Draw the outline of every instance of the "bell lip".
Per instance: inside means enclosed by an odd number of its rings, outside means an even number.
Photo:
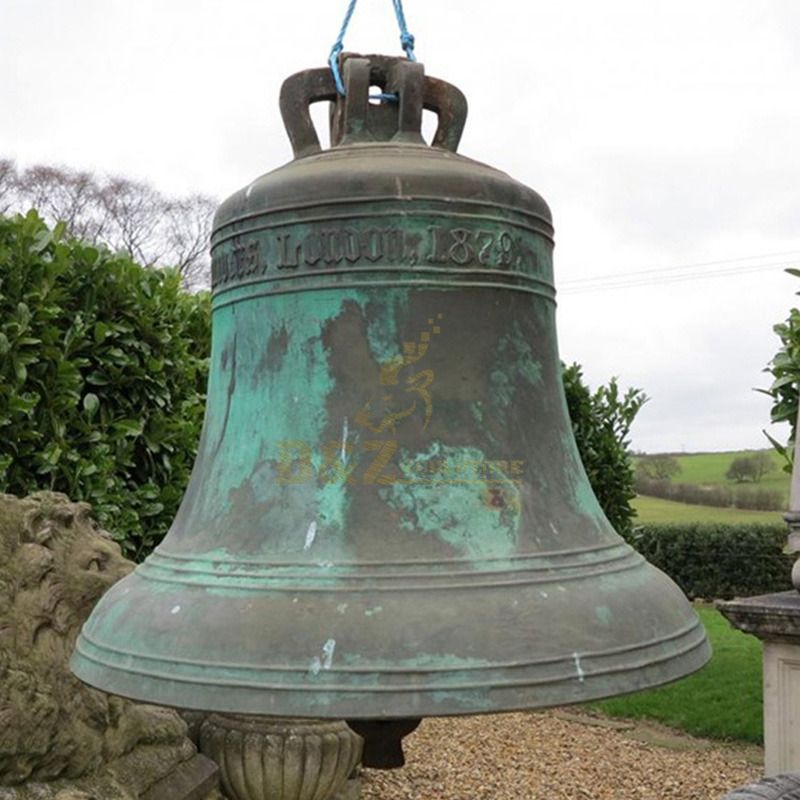
[[[412,716],[439,717],[520,712],[588,702],[654,688],[675,682],[702,668],[711,657],[711,648],[701,622],[697,618],[696,625],[679,639],[685,645],[683,651],[650,664],[615,668],[611,679],[604,673],[582,673],[576,653],[576,673],[549,682],[545,680],[487,685],[470,699],[459,688],[416,691],[412,688],[393,692],[376,704],[376,691],[349,691],[344,695],[331,693],[327,700],[305,707],[295,702],[275,702],[275,692],[265,688],[222,688],[212,682],[191,684],[173,680],[145,678],[139,672],[106,664],[101,666],[81,651],[86,644],[84,633],[80,636],[70,662],[70,670],[81,681],[102,691],[137,701],[188,710],[261,716],[309,719],[396,719]],[[197,692],[220,700],[213,704],[197,701]],[[292,695],[299,687],[287,685],[284,695]],[[326,695],[325,685],[317,687],[316,693]]]

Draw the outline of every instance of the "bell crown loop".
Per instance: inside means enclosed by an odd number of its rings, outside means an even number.
[[[423,64],[400,57],[344,53],[340,57],[346,92],[345,96],[339,93],[329,68],[310,69],[294,74],[285,80],[280,93],[280,111],[296,159],[320,153],[322,148],[310,114],[310,104],[326,101],[332,104],[331,123],[331,147],[336,148],[378,142],[425,145],[421,130],[423,109],[434,112],[438,118],[438,126],[431,143],[432,147],[456,152],[462,135],[467,115],[467,100],[463,93],[450,83],[425,75]],[[382,92],[396,95],[398,102],[374,104],[370,102],[369,88],[377,85]]]

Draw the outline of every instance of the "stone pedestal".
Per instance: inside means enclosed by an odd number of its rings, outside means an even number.
[[[202,723],[199,734],[200,750],[218,764],[223,788],[229,800],[358,800],[360,781],[351,777],[361,760],[362,739],[342,721],[303,719],[287,719],[231,714],[211,714]]]
[[[737,628],[763,640],[763,702],[765,758],[765,775],[772,776],[788,772],[800,772],[800,593],[796,590],[717,603],[717,608]]]

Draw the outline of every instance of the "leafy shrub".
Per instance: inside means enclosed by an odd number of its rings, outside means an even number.
[[[788,529],[782,524],[747,524],[688,523],[649,525],[636,528],[630,540],[634,547],[649,561],[670,576],[690,598],[717,599],[729,599],[736,596],[748,596],[792,589],[791,571],[794,558],[784,552]]]
[[[765,370],[773,375],[773,381],[769,389],[762,391],[772,397],[771,419],[772,423],[788,422],[790,426],[790,435],[786,445],[781,444],[768,434],[765,434],[777,451],[786,458],[784,469],[787,473],[792,471],[793,452],[797,433],[798,399],[800,395],[800,310],[792,308],[787,319],[772,328],[781,341],[781,346]],[[796,277],[800,277],[800,270],[792,268],[784,270]]]
[[[626,536],[631,532],[634,512],[630,502],[636,494],[634,487],[634,474],[629,452],[630,429],[635,417],[647,398],[641,390],[630,388],[622,395],[615,378],[593,392],[584,384],[581,368],[577,363],[564,368],[562,374],[568,409],[579,452],[592,487],[604,512],[614,527],[621,535]]]
[[[635,488],[639,494],[680,502],[724,508],[731,507],[754,510],[781,510],[785,508],[785,499],[780,491],[761,488],[751,488],[740,486],[732,487],[723,485],[709,484],[672,483],[668,480],[651,479],[637,472],[635,480]]]
[[[736,508],[752,510],[786,510],[786,502],[783,494],[779,491],[760,488],[754,489],[750,489],[743,487],[736,487],[734,495],[734,500],[733,504]]]
[[[162,537],[172,519],[188,479],[202,424],[210,333],[208,296],[184,294],[178,272],[142,268],[126,257],[63,236],[63,225],[50,230],[33,211],[24,217],[0,218],[0,491],[21,495],[46,487],[92,503],[99,520],[120,538],[127,554],[140,559]]]

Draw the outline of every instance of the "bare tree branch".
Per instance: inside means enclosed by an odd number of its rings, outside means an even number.
[[[197,193],[184,198],[167,198],[148,183],[117,176],[100,179],[90,173],[53,165],[35,165],[19,172],[12,160],[0,159],[0,214],[11,210],[24,211],[33,206],[49,224],[64,222],[70,235],[126,253],[145,266],[168,266],[178,269],[187,289],[206,288],[209,283],[209,240],[216,200]]]
[[[133,181],[122,177],[111,177],[100,189],[97,196],[99,204],[105,213],[106,224],[103,236],[104,241],[116,249],[123,250],[135,260],[146,266],[154,266],[161,260],[161,256],[166,248],[159,234],[159,227],[168,205],[163,196],[147,183]]]
[[[208,286],[210,264],[208,254],[213,215],[217,205],[216,201],[206,195],[196,194],[186,198],[170,201],[164,220],[164,235],[169,248],[168,255],[165,260],[180,271],[186,288],[204,288]]]
[[[11,159],[0,158],[0,214],[4,214],[10,211],[15,204],[17,184],[16,165]]]
[[[78,238],[94,240],[98,238],[100,223],[95,212],[95,198],[97,186],[92,175],[87,172],[81,172],[62,167],[43,165],[36,165],[21,172],[17,178],[17,192],[19,201],[27,206],[37,209],[44,218],[51,222],[64,221],[70,234]]]

